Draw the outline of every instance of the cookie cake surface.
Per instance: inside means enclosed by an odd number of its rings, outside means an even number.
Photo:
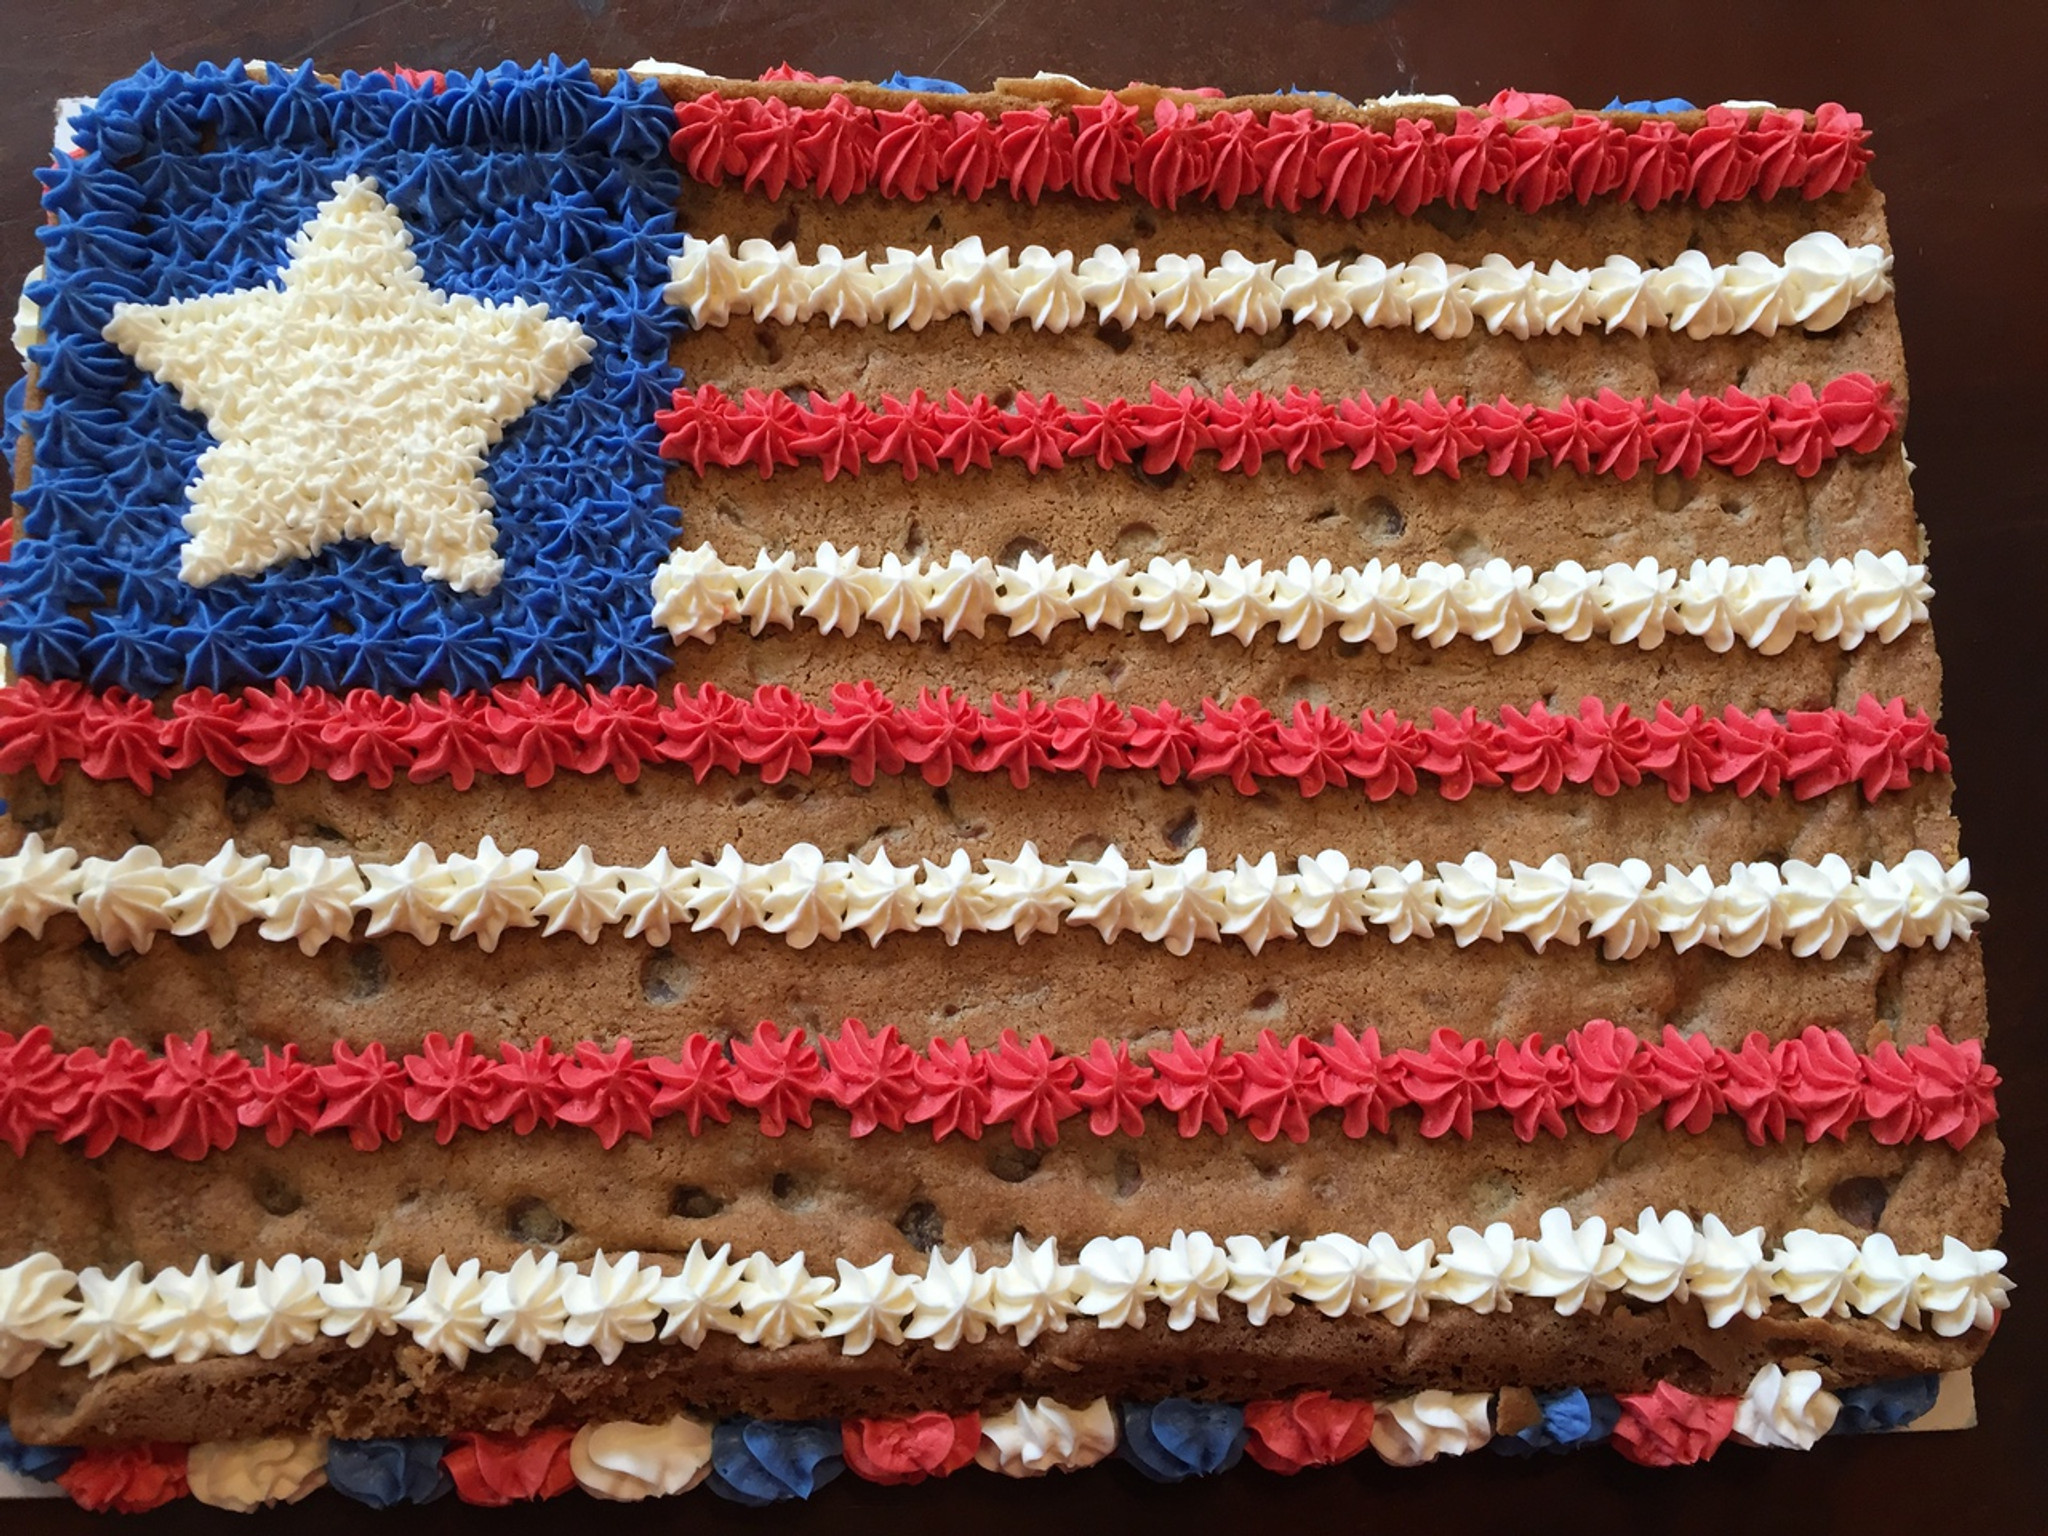
[[[2002,1179],[1974,894],[1952,814],[1928,571],[1901,444],[1909,397],[1864,124],[1841,107],[1336,98],[1006,81],[720,79],[652,62],[621,72],[550,63],[461,74],[151,67],[78,109],[43,180],[44,252],[16,326],[30,369],[0,581],[0,1394],[5,1464],[98,1508],[139,1509],[181,1493],[240,1508],[333,1487],[368,1502],[715,1491],[750,1503],[808,1494],[832,1478],[1041,1473],[1121,1456],[1152,1476],[1599,1443],[1653,1465],[1909,1422],[1981,1351],[2003,1305]]]

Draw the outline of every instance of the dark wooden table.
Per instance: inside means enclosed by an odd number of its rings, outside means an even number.
[[[1287,1480],[1247,1466],[1223,1478],[1156,1489],[1123,1467],[1018,1484],[975,1473],[916,1489],[881,1489],[844,1478],[811,1505],[747,1512],[709,1495],[604,1507],[576,1498],[504,1512],[442,1504],[375,1515],[326,1493],[297,1508],[242,1519],[184,1501],[138,1521],[137,1531],[540,1532],[597,1518],[613,1530],[880,1530],[942,1523],[984,1531],[1322,1522],[1337,1530],[1575,1530],[1927,1532],[1957,1520],[1988,1532],[2048,1532],[2048,1245],[2042,1229],[2048,1060],[2048,818],[2041,810],[2048,660],[2018,620],[2038,614],[2048,551],[2048,412],[2034,392],[2048,363],[2048,136],[2038,127],[2048,8],[2035,0],[1780,0],[1775,3],[1326,0],[719,0],[696,5],[646,0],[160,0],[0,1],[0,263],[7,295],[38,255],[32,168],[45,156],[54,96],[88,93],[155,53],[176,67],[241,55],[338,67],[459,67],[549,54],[620,65],[650,55],[744,76],[783,61],[856,79],[919,71],[969,83],[1047,68],[1111,86],[1136,78],[1247,91],[1299,83],[1358,97],[1412,88],[1483,100],[1504,85],[1555,91],[1588,106],[1622,96],[1845,102],[1873,125],[1877,180],[1888,196],[1914,396],[1910,438],[1921,515],[1930,531],[1965,848],[1996,916],[1986,935],[2009,1180],[2017,1192],[2005,1244],[2022,1289],[1977,1379],[1982,1426],[1973,1432],[1827,1441],[1811,1455],[1733,1450],[1692,1472],[1649,1472],[1601,1451],[1533,1463],[1491,1456],[1401,1471],[1367,1458],[1337,1471]],[[91,1516],[53,1504],[0,1504],[0,1531],[18,1536],[87,1530]],[[13,383],[17,361],[5,352],[0,387]]]

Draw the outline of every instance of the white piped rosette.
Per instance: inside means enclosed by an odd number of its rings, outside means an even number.
[[[570,1465],[578,1485],[595,1497],[614,1502],[631,1502],[683,1492],[697,1486],[710,1474],[712,1451],[711,1423],[680,1413],[665,1422],[652,1424],[619,1421],[587,1425],[578,1430],[569,1448]]]
[[[1064,1405],[1047,1396],[1033,1400],[1021,1399],[1006,1411],[982,1415],[982,1437],[975,1454],[979,1466],[1012,1477],[1036,1477],[1055,1471],[1072,1471],[1100,1463],[1115,1451],[1119,1439],[1116,1413],[1105,1398],[1077,1406]]]
[[[186,1473],[189,1491],[199,1503],[239,1513],[248,1513],[270,1505],[296,1503],[327,1484],[328,1440],[323,1436],[263,1438],[228,1442],[203,1442],[192,1446],[187,1457]]]

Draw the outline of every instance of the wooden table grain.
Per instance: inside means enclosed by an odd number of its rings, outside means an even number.
[[[0,0],[0,269],[7,292],[37,258],[32,168],[45,157],[54,97],[88,93],[154,54],[176,67],[239,56],[342,67],[458,67],[554,54],[620,65],[650,55],[744,76],[783,61],[856,79],[903,69],[973,83],[1046,69],[1117,86],[1134,78],[1245,91],[1297,84],[1359,97],[1410,88],[1482,100],[1510,84],[1598,106],[1612,95],[1846,103],[1868,118],[1889,208],[1914,398],[1909,441],[1920,511],[1930,535],[1964,846],[1995,916],[1985,935],[2013,1206],[2005,1243],[2020,1289],[1977,1379],[1982,1427],[1968,1433],[1829,1440],[1809,1455],[1728,1450],[1706,1468],[1654,1473],[1603,1451],[1527,1462],[1487,1454],[1408,1471],[1361,1461],[1289,1480],[1246,1466],[1222,1478],[1158,1489],[1124,1466],[1018,1484],[974,1473],[917,1488],[879,1488],[845,1477],[809,1505],[748,1512],[709,1495],[602,1507],[578,1497],[495,1512],[443,1503],[376,1515],[326,1493],[291,1509],[238,1517],[183,1501],[137,1521],[142,1532],[469,1533],[516,1536],[600,1520],[612,1531],[1126,1531],[1141,1526],[1250,1530],[1295,1522],[1337,1531],[1427,1529],[1921,1532],[1967,1522],[1986,1532],[2048,1532],[2048,1242],[2043,1239],[2048,1048],[2048,817],[2041,812],[2048,669],[2033,631],[2048,563],[2048,427],[2037,390],[2048,363],[2048,138],[2035,123],[2048,44],[2048,7],[2035,0],[1811,0],[1681,5],[1662,0],[1093,0],[703,0],[513,0],[118,0]],[[84,1532],[97,1522],[67,1504],[0,1504],[0,1532],[23,1536]],[[0,388],[18,373],[11,350],[0,363]]]

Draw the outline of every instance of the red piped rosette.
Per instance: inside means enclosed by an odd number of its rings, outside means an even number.
[[[1628,1138],[1647,1117],[1673,1132],[1704,1133],[1718,1117],[1738,1118],[1751,1144],[1845,1138],[1859,1128],[1881,1145],[1940,1141],[1960,1149],[1997,1116],[1998,1077],[1976,1041],[1950,1041],[1937,1026],[1904,1051],[1888,1039],[1861,1053],[1847,1034],[1814,1026],[1775,1044],[1755,1032],[1733,1051],[1667,1025],[1654,1041],[1598,1019],[1549,1044],[1541,1036],[1492,1041],[1440,1027],[1424,1049],[1382,1050],[1377,1030],[1336,1026],[1327,1041],[1264,1031],[1249,1051],[1176,1036],[1138,1059],[1126,1042],[1096,1041],[1081,1055],[1006,1030],[992,1047],[940,1039],[917,1051],[887,1025],[876,1031],[854,1018],[818,1042],[765,1021],[729,1043],[694,1034],[671,1056],[639,1056],[628,1041],[478,1048],[470,1035],[428,1035],[418,1051],[392,1061],[382,1045],[338,1046],[326,1064],[267,1047],[261,1065],[213,1046],[208,1032],[166,1039],[155,1057],[127,1042],[60,1052],[46,1026],[0,1037],[0,1139],[19,1157],[43,1133],[97,1157],[118,1142],[195,1161],[257,1130],[275,1147],[300,1134],[341,1133],[364,1152],[428,1126],[444,1145],[461,1129],[582,1127],[608,1148],[678,1118],[693,1136],[745,1113],[771,1138],[810,1127],[820,1104],[845,1112],[854,1138],[926,1125],[935,1141],[1002,1128],[1024,1149],[1053,1145],[1080,1120],[1092,1136],[1143,1135],[1156,1107],[1184,1139],[1243,1125],[1256,1140],[1306,1142],[1318,1116],[1332,1110],[1348,1138],[1389,1134],[1394,1112],[1414,1109],[1424,1138],[1471,1137],[1479,1115],[1505,1115],[1520,1141],[1580,1134]]]
[[[1255,1462],[1271,1471],[1290,1475],[1314,1467],[1333,1465],[1358,1456],[1368,1446],[1376,1412],[1372,1401],[1338,1398],[1321,1390],[1305,1392],[1291,1398],[1258,1400],[1245,1404],[1246,1450]]]
[[[1697,1396],[1662,1381],[1649,1393],[1620,1396],[1621,1413],[1612,1435],[1612,1445],[1622,1456],[1640,1465],[1655,1467],[1691,1465],[1710,1459],[1731,1434],[1740,1399]]]
[[[461,1432],[451,1437],[442,1461],[463,1503],[500,1508],[516,1502],[552,1499],[576,1485],[569,1451],[576,1432],[571,1428],[540,1428],[524,1436]]]
[[[841,1426],[843,1454],[848,1468],[864,1480],[884,1484],[913,1484],[959,1471],[973,1461],[981,1436],[979,1414],[949,1415],[934,1411],[898,1419],[845,1420]]]
[[[868,682],[834,684],[822,706],[781,685],[764,685],[745,700],[708,683],[661,698],[651,687],[540,690],[528,681],[482,693],[396,698],[360,688],[340,695],[282,684],[230,695],[199,689],[172,698],[168,714],[117,689],[95,694],[76,682],[24,679],[0,690],[0,774],[32,771],[51,784],[71,765],[93,780],[129,782],[142,792],[199,762],[230,776],[253,771],[287,785],[315,773],[386,789],[398,778],[467,790],[481,774],[516,777],[535,789],[562,772],[611,775],[632,784],[647,765],[682,764],[699,783],[714,770],[756,773],[766,784],[813,772],[817,761],[843,762],[858,785],[914,770],[935,787],[959,773],[1004,774],[1021,790],[1037,775],[1081,774],[1092,787],[1106,770],[1155,773],[1163,784],[1223,779],[1250,796],[1266,781],[1292,781],[1303,796],[1355,786],[1374,801],[1417,793],[1425,775],[1453,801],[1480,787],[1557,794],[1569,783],[1608,797],[1655,779],[1675,802],[1712,791],[1809,799],[1855,784],[1868,801],[1950,768],[1945,739],[1923,711],[1862,695],[1853,710],[1721,711],[1659,703],[1649,716],[1587,696],[1573,713],[1508,706],[1492,717],[1435,708],[1428,723],[1369,711],[1356,719],[1301,701],[1283,721],[1254,699],[1127,707],[1102,695],[1052,699],[995,694],[985,710],[943,688],[900,704]]]
[[[1309,207],[1351,218],[1374,206],[1410,215],[1434,203],[1468,209],[1495,197],[1527,213],[1560,203],[1612,198],[1646,208],[1687,201],[1698,206],[1791,192],[1811,201],[1856,185],[1871,157],[1862,117],[1830,102],[1812,112],[1710,106],[1688,127],[1666,119],[1576,112],[1563,100],[1502,92],[1486,110],[1457,109],[1448,128],[1433,117],[1399,117],[1390,129],[1320,116],[1311,108],[1261,113],[1163,97],[1142,108],[1111,95],[1061,111],[1043,106],[991,114],[911,98],[898,107],[868,107],[836,91],[823,106],[797,106],[775,95],[726,94],[714,90],[677,102],[670,154],[692,179],[708,185],[734,184],[773,199],[792,189],[842,202],[866,194],[917,201],[941,192],[973,201],[993,191],[1034,205],[1050,194],[1103,202],[1132,199],[1170,210],[1195,202],[1229,210],[1241,201],[1295,212]],[[844,83],[793,72],[773,78]],[[1542,121],[1518,121],[1521,112],[1540,112]]]
[[[135,1514],[149,1511],[184,1496],[188,1492],[187,1469],[189,1449],[184,1443],[136,1442],[85,1448],[55,1479],[77,1504],[90,1511]]]
[[[1890,386],[1856,372],[1830,379],[1817,391],[1802,381],[1781,394],[1752,395],[1731,386],[1718,395],[1628,398],[1609,390],[1547,406],[1500,397],[1492,403],[1440,398],[1432,387],[1416,399],[1361,393],[1332,400],[1292,386],[1279,396],[1227,388],[1219,397],[1153,384],[1146,399],[1085,399],[1077,410],[1052,395],[1018,391],[1006,410],[982,393],[884,395],[872,406],[850,392],[797,401],[781,390],[746,389],[736,401],[714,385],[677,387],[669,408],[655,412],[662,456],[704,474],[712,468],[753,469],[765,480],[778,470],[814,463],[826,480],[894,464],[907,482],[928,471],[989,470],[997,459],[1017,460],[1033,475],[1089,462],[1104,470],[1137,463],[1149,475],[1193,467],[1199,455],[1213,454],[1218,469],[1255,476],[1269,461],[1291,473],[1334,466],[1460,478],[1466,468],[1523,482],[1534,467],[1629,479],[1644,471],[1694,477],[1706,465],[1744,476],[1771,462],[1808,479],[1841,454],[1873,452],[1898,429]]]

